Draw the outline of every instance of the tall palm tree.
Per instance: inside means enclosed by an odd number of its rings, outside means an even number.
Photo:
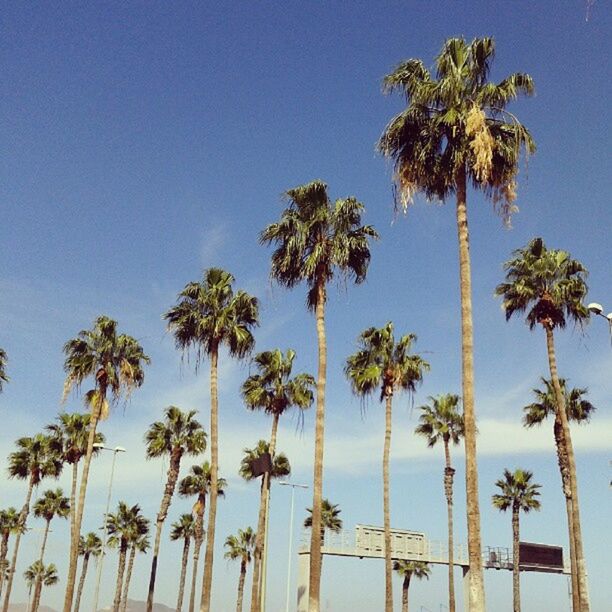
[[[476,430],[474,402],[473,342],[470,263],[467,212],[467,186],[468,182],[488,196],[506,219],[514,209],[516,178],[521,152],[533,153],[535,145],[528,131],[514,116],[505,110],[508,103],[520,95],[531,95],[534,89],[531,76],[521,73],[512,74],[497,84],[487,81],[495,51],[494,39],[477,37],[470,44],[461,38],[452,38],[446,41],[436,60],[436,73],[434,77],[420,59],[410,59],[401,63],[384,79],[384,92],[399,91],[406,97],[407,107],[389,122],[378,143],[379,152],[394,161],[396,201],[404,207],[410,203],[414,194],[421,192],[429,199],[445,200],[455,194],[459,252],[462,347],[462,392],[465,418],[466,478],[469,559],[470,611],[485,612],[485,602],[481,550],[476,451]]]
[[[519,546],[520,536],[519,517],[520,511],[527,513],[533,510],[539,510],[541,506],[540,502],[537,498],[541,495],[538,490],[542,486],[532,482],[533,473],[527,470],[517,469],[512,472],[505,468],[503,478],[496,481],[495,485],[500,489],[500,493],[492,495],[492,502],[494,507],[501,511],[512,510],[513,554],[513,612],[520,612],[520,569]]]
[[[71,535],[74,530],[75,521],[76,493],[78,486],[78,465],[82,458],[86,455],[90,424],[90,414],[76,413],[61,413],[55,418],[58,422],[46,426],[45,429],[53,440],[57,451],[61,456],[64,463],[72,466],[72,475],[70,497],[70,521]],[[105,438],[103,434],[96,432],[94,444],[104,444]],[[94,446],[91,456],[96,456],[100,451],[99,446]]]
[[[40,583],[44,586],[51,586],[58,583],[59,579],[56,566],[52,563],[46,566],[39,560],[30,565],[24,573],[24,577],[28,588],[28,597],[30,601],[34,585]]]
[[[343,526],[343,522],[339,515],[340,515],[341,511],[338,504],[333,504],[325,497],[322,502],[321,525],[319,533],[319,540],[322,548],[324,544],[325,538],[325,532],[329,531],[333,533],[340,533]],[[306,508],[309,515],[304,519],[304,528],[313,528],[313,512],[312,508]]]
[[[248,377],[242,386],[242,394],[247,407],[252,410],[262,410],[273,417],[269,448],[272,457],[275,452],[279,418],[291,407],[305,409],[312,406],[315,381],[311,375],[302,373],[291,378],[295,351],[289,349],[284,356],[280,349],[258,353],[252,360],[258,372]],[[261,573],[261,561],[264,554],[264,535],[268,518],[270,490],[269,473],[263,474],[254,556],[253,582],[251,600],[251,612],[258,612],[260,603]]]
[[[138,341],[129,335],[117,333],[117,322],[102,314],[94,321],[93,329],[80,331],[76,337],[68,341],[64,346],[65,359],[64,368],[66,375],[64,386],[64,399],[75,388],[79,389],[86,380],[93,379],[94,387],[86,396],[91,412],[86,452],[79,490],[79,497],[75,512],[74,526],[71,535],[70,553],[63,612],[71,612],[75,585],[78,557],[78,550],[90,465],[96,439],[96,431],[99,420],[107,418],[110,404],[130,395],[131,391],[141,386],[144,381],[144,365],[150,363],[150,359],[144,352]]]
[[[193,506],[192,513],[195,517],[194,530],[194,546],[189,606],[189,612],[194,612],[197,580],[197,573],[200,551],[204,536],[204,516],[206,504],[206,498],[210,490],[212,477],[210,463],[206,461],[199,465],[193,465],[188,475],[179,482],[179,496],[184,497],[197,497],[196,501]],[[217,478],[217,497],[224,497],[227,481],[221,477]]]
[[[431,571],[428,563],[420,561],[395,560],[392,568],[403,578],[402,589],[402,612],[408,612],[409,608],[409,602],[408,595],[411,578],[414,577],[418,579],[429,579]]]
[[[64,496],[61,487],[54,490],[50,489],[44,492],[42,496],[33,504],[33,513],[36,518],[43,518],[45,522],[44,532],[39,559],[43,564],[47,540],[51,522],[53,518],[57,517],[66,519],[70,512],[70,506],[68,498]],[[32,608],[32,612],[37,612],[39,605],[40,595],[42,588],[42,579],[40,576],[35,585],[34,594],[34,600]]]
[[[8,360],[6,352],[4,349],[0,348],[0,393],[3,389],[3,384],[9,382],[10,379],[6,373],[6,365]]]
[[[135,558],[137,552],[146,554],[150,546],[150,540],[148,535],[149,529],[149,521],[145,519],[145,523],[141,525],[139,533],[135,535],[131,542],[129,560],[128,560],[120,606],[120,612],[126,612],[129,592]]]
[[[173,405],[164,410],[165,420],[152,423],[145,435],[146,451],[147,459],[169,457],[169,464],[164,492],[156,521],[156,531],[149,585],[147,601],[147,612],[151,612],[153,607],[154,591],[161,538],[161,531],[169,509],[179,476],[181,460],[184,455],[196,456],[204,452],[206,445],[206,435],[201,425],[195,418],[196,411],[183,412]]]
[[[209,612],[211,595],[217,503],[218,478],[218,359],[220,347],[225,346],[232,357],[243,358],[250,353],[254,345],[252,330],[258,323],[259,304],[256,298],[243,291],[234,292],[232,285],[235,279],[230,273],[217,268],[204,270],[203,281],[188,283],[178,296],[178,303],[163,315],[168,324],[168,329],[173,333],[176,346],[185,353],[194,350],[196,358],[196,367],[204,356],[210,357],[211,419],[210,433],[211,451],[211,479],[208,530],[201,601],[201,612]]]
[[[132,543],[148,531],[149,521],[142,516],[140,506],[136,504],[130,508],[125,502],[119,501],[117,513],[109,513],[106,521],[109,538],[109,546],[119,548],[119,559],[115,594],[113,604],[113,612],[119,612],[121,600],[122,589],[124,578],[127,554],[131,543]]]
[[[224,545],[227,549],[225,554],[225,558],[231,560],[240,560],[240,574],[239,576],[236,612],[242,612],[244,585],[248,565],[251,561],[255,548],[256,535],[253,532],[251,527],[247,527],[245,530],[239,529],[237,535],[231,535],[227,537]]]
[[[183,540],[183,547],[181,567],[176,612],[181,612],[183,600],[186,574],[189,556],[189,548],[195,532],[195,521],[192,514],[183,514],[179,519],[172,524],[172,529],[170,535],[171,541]]]
[[[13,535],[24,532],[25,526],[20,524],[20,514],[15,507],[10,507],[5,510],[0,510],[0,564],[6,565],[6,571],[0,571],[0,596],[1,596],[5,578],[9,576],[10,568],[7,560],[9,537]]]
[[[431,404],[420,406],[421,414],[415,432],[427,439],[428,445],[432,449],[439,441],[443,443],[445,457],[444,488],[447,505],[448,545],[449,612],[455,612],[454,567],[454,541],[453,518],[453,482],[455,471],[451,463],[450,447],[451,443],[457,446],[464,435],[464,419],[458,408],[460,399],[457,395],[446,394],[435,397],[429,397]]]
[[[422,381],[424,371],[429,369],[429,364],[418,355],[410,354],[411,347],[416,338],[415,334],[406,334],[395,342],[393,324],[389,322],[382,329],[370,327],[359,335],[357,352],[348,357],[345,367],[345,372],[355,394],[365,398],[377,392],[380,392],[380,401],[385,403],[385,432],[383,458],[383,505],[384,527],[385,581],[385,612],[393,612],[392,578],[392,556],[391,543],[389,463],[392,427],[392,403],[395,392],[401,390],[413,392],[417,384]]]
[[[83,557],[82,569],[75,600],[74,612],[79,612],[82,594],[87,574],[89,560],[91,556],[98,558],[102,551],[102,541],[94,532],[90,532],[85,536],[81,536],[79,544],[79,556]]]
[[[541,237],[535,237],[525,248],[514,250],[512,258],[504,264],[506,282],[499,284],[494,292],[503,298],[503,306],[507,321],[515,314],[526,312],[526,321],[532,331],[539,324],[545,330],[550,375],[555,397],[555,413],[560,425],[567,457],[569,487],[565,490],[566,506],[571,507],[571,518],[568,522],[572,568],[572,586],[574,610],[584,612],[590,609],[586,570],[581,531],[576,465],[567,412],[566,401],[558,374],[554,338],[555,329],[564,329],[568,320],[581,325],[588,321],[589,313],[583,302],[587,292],[586,278],[587,270],[580,262],[571,258],[570,254],[563,250],[547,249]],[[571,550],[572,542],[574,549],[573,556]]]
[[[261,475],[257,473],[253,470],[254,462],[269,453],[269,443],[264,440],[259,440],[254,448],[243,448],[244,455],[241,461],[239,471],[239,475],[248,482],[257,478]],[[290,462],[285,454],[281,452],[274,455],[271,460],[270,480],[288,477],[291,472]]]
[[[307,307],[315,313],[318,345],[318,364],[316,406],[314,474],[313,492],[314,533],[318,532],[321,520],[326,373],[327,369],[327,351],[325,321],[325,307],[327,299],[327,285],[337,274],[351,278],[357,285],[365,280],[370,259],[369,240],[378,238],[378,234],[371,225],[361,225],[361,216],[365,206],[353,196],[331,202],[324,182],[317,180],[286,191],[285,195],[289,203],[278,222],[268,225],[262,232],[260,238],[262,243],[276,245],[271,260],[271,277],[280,284],[291,288],[303,281],[308,285]],[[312,612],[318,612],[321,569],[320,540],[313,534],[310,547],[309,608]]]
[[[2,612],[8,612],[13,581],[14,579],[21,537],[26,528],[26,523],[30,510],[30,505],[33,492],[44,478],[51,477],[55,478],[59,477],[63,466],[61,461],[54,452],[50,438],[42,434],[37,434],[32,437],[23,437],[16,440],[17,451],[12,452],[9,456],[9,477],[28,481],[28,487],[25,502],[20,512],[7,586]]]

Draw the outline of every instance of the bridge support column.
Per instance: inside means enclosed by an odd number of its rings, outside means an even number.
[[[308,601],[310,558],[310,553],[308,552],[298,553],[297,602],[297,612],[308,612]]]

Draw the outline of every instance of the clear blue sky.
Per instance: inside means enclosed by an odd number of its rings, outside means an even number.
[[[596,2],[585,22],[587,1],[491,1],[274,3],[23,3],[4,6],[0,50],[4,69],[0,101],[2,222],[0,233],[0,345],[8,351],[11,382],[0,398],[0,470],[16,437],[36,433],[57,414],[62,386],[62,344],[103,312],[118,319],[121,329],[139,338],[153,360],[142,388],[101,427],[110,442],[129,448],[121,458],[114,498],[140,504],[151,519],[158,509],[166,465],[145,461],[141,434],[168,404],[199,410],[208,429],[208,381],[205,367],[197,378],[180,360],[160,318],[184,284],[212,264],[232,271],[238,284],[263,300],[257,349],[295,347],[297,370],[316,371],[315,323],[305,309],[303,287],[289,293],[268,283],[269,252],[256,241],[259,230],[279,215],[283,190],[318,177],[328,182],[332,197],[355,195],[367,205],[365,220],[380,230],[366,285],[331,291],[328,316],[329,360],[325,494],[341,507],[345,525],[382,523],[381,485],[382,421],[379,405],[370,405],[364,418],[342,375],[342,365],[363,328],[393,320],[398,332],[411,331],[433,368],[413,400],[418,407],[429,395],[460,390],[457,247],[453,207],[417,203],[404,218],[394,216],[389,167],[374,151],[374,143],[402,100],[380,94],[381,78],[402,59],[418,56],[430,65],[446,37],[493,35],[498,43],[493,79],[520,69],[534,76],[537,95],[511,108],[532,131],[539,150],[519,174],[519,212],[509,232],[480,195],[470,193],[480,480],[484,545],[503,546],[511,543],[510,520],[489,508],[494,483],[505,467],[527,467],[542,485],[543,510],[523,519],[523,539],[566,545],[565,515],[550,426],[526,433],[520,426],[521,409],[547,368],[544,337],[517,320],[507,325],[493,292],[510,252],[540,234],[551,247],[565,248],[589,268],[590,299],[612,308],[610,215],[610,43],[612,19],[607,2]],[[611,355],[604,319],[597,319],[583,332],[569,329],[558,337],[559,371],[576,386],[587,386],[598,411],[591,424],[576,432],[584,536],[594,611],[604,610],[612,595],[609,577]],[[219,511],[214,612],[233,610],[238,568],[221,559],[224,536],[256,521],[257,486],[240,483],[236,473],[242,448],[269,434],[267,418],[246,413],[237,391],[249,367],[224,361],[221,376],[221,468],[231,485]],[[441,455],[411,435],[418,415],[407,398],[396,402],[392,462],[392,522],[395,527],[425,531],[432,540],[446,538]],[[325,559],[323,597],[328,610],[362,612],[380,609],[384,590],[382,562]],[[270,611],[284,606],[289,496],[281,487],[273,492],[270,550]],[[569,609],[564,577],[528,574],[523,577],[525,611]],[[291,417],[280,431],[279,445],[293,461],[296,481],[311,482],[312,413],[300,433]],[[164,536],[157,593],[161,602],[174,605],[179,547]],[[100,525],[110,456],[95,462],[84,529]],[[413,603],[436,611],[446,599],[446,571],[438,566],[429,583],[411,586]],[[489,610],[511,610],[511,576],[506,571],[486,574]],[[65,576],[66,525],[55,525],[47,554]],[[465,541],[462,458],[457,456],[456,540]],[[2,506],[23,504],[24,484],[2,480]],[[131,596],[144,599],[150,559],[138,559]],[[39,531],[25,538],[18,572],[34,560]],[[103,603],[110,604],[116,561],[114,553],[106,566],[109,585]],[[50,606],[60,607],[64,584],[43,596]],[[191,507],[179,499],[172,504],[169,521]],[[310,494],[299,495],[297,516],[301,522]],[[16,581],[14,602],[26,599],[22,580]],[[66,409],[79,409],[79,398],[71,398]]]

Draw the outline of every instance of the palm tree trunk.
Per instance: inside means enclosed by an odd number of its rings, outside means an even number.
[[[569,473],[569,465],[567,457],[567,446],[564,438],[562,425],[557,415],[555,416],[553,431],[556,446],[558,463],[561,475],[562,487],[566,503],[566,510],[569,534],[569,544],[571,571],[572,597],[572,610],[575,612],[580,612],[580,602],[575,548],[574,537],[574,528],[572,506],[572,500]]]
[[[385,612],[393,612],[392,573],[391,529],[390,522],[390,496],[389,473],[389,464],[391,440],[392,420],[392,394],[386,392],[385,397],[385,434],[383,458],[383,503],[384,525],[384,543],[385,565]]]
[[[481,550],[480,517],[478,493],[478,479],[476,449],[476,430],[474,400],[473,337],[471,277],[466,192],[466,176],[465,169],[463,166],[456,174],[456,212],[458,233],[461,305],[462,361],[462,389],[465,429],[466,493],[469,569],[469,612],[485,612],[485,598]]]
[[[81,599],[86,577],[87,573],[88,565],[90,554],[86,553],[84,556],[83,561],[82,570],[77,591],[76,596],[74,607],[74,612],[79,612]]]
[[[3,586],[5,573],[3,568],[8,552],[8,542],[10,534],[11,533],[7,532],[2,535],[0,546],[0,597],[1,597]]]
[[[123,583],[123,579],[125,571],[125,566],[127,551],[127,544],[122,542],[120,550],[117,577],[115,594],[113,604],[113,612],[119,612],[119,609],[121,597]]]
[[[403,580],[402,591],[402,612],[409,612],[409,601],[408,597],[410,580],[410,576],[406,575]]]
[[[147,612],[152,612],[154,600],[154,593],[162,528],[168,512],[177,482],[180,470],[180,464],[182,453],[182,449],[173,449],[167,474],[167,480],[165,488],[156,522],[156,533],[151,570],[147,601]]]
[[[195,612],[195,599],[197,584],[197,574],[199,561],[199,557],[204,535],[203,531],[204,513],[204,501],[199,509],[198,507],[195,525],[194,548],[191,587],[190,591],[189,612]]]
[[[323,281],[319,280],[317,286],[316,309],[315,307],[318,345],[318,365],[315,432],[315,448],[312,517],[312,523],[310,549],[309,588],[309,612],[319,612],[321,572],[322,559],[321,554],[321,538],[320,540],[323,473],[325,397],[327,355],[325,321],[325,286]]]
[[[218,489],[218,342],[212,346],[211,355],[210,383],[211,387],[211,473],[210,498],[208,520],[208,529],[205,554],[204,571],[200,608],[200,612],[210,612],[214,550],[215,531]]]
[[[547,349],[551,378],[555,392],[557,413],[565,439],[569,471],[569,479],[573,524],[573,534],[569,534],[574,541],[576,564],[576,568],[580,605],[580,612],[589,612],[590,608],[588,592],[588,585],[586,575],[586,563],[584,557],[582,541],[579,507],[576,464],[566,410],[565,399],[560,385],[557,368],[553,331],[550,324],[544,323],[547,342]]]
[[[68,572],[66,580],[66,588],[63,608],[63,612],[71,612],[73,600],[78,560],[79,541],[86,495],[89,473],[96,434],[96,430],[99,419],[101,406],[105,400],[106,394],[106,388],[101,385],[98,402],[93,407],[90,422],[90,427],[84,464],[80,485],[78,504],[76,510],[74,527],[71,533],[69,564]]]
[[[182,557],[181,571],[179,583],[179,587],[177,603],[176,612],[181,612],[184,595],[184,591],[187,567],[188,563],[188,559],[190,543],[190,538],[185,538]]]
[[[520,612],[520,567],[519,544],[519,509],[518,506],[512,508],[512,521],[513,543],[513,612]]]
[[[125,612],[127,608],[127,604],[131,579],[136,553],[136,548],[135,544],[133,544],[130,551],[130,556],[128,562],[126,575],[123,587],[123,592],[121,600],[120,608],[121,612]]]
[[[237,601],[236,612],[242,612],[243,596],[244,586],[247,568],[246,567],[246,562],[243,560],[241,563],[239,580],[238,585],[238,590]]]
[[[27,517],[29,515],[31,499],[34,487],[34,481],[30,478],[26,499],[19,516],[19,524],[20,528],[16,534],[14,547],[5,597],[2,612],[8,612],[8,607],[10,602],[10,598],[17,562],[19,547],[23,529],[26,523]]]
[[[72,479],[71,483],[70,504],[70,514],[69,512],[71,542],[74,537],[75,523],[76,495],[76,492],[78,484],[78,461],[75,461],[72,465]]]
[[[449,441],[444,439],[445,462],[444,485],[447,504],[448,543],[448,556],[449,608],[449,612],[455,612],[454,566],[454,540],[453,517],[453,482],[455,470],[452,468],[450,454]]]
[[[43,579],[42,575],[37,577],[35,584],[34,590],[34,594],[32,610],[31,612],[37,612],[39,605]],[[39,559],[39,560],[42,565],[43,561],[50,527],[50,522],[48,519],[46,522]]]
[[[266,511],[269,503],[270,485],[270,473],[266,472],[262,477],[260,496],[260,503],[256,536],[253,558],[253,575],[251,597],[251,612],[259,612],[260,608],[260,597],[262,560],[265,553],[264,546],[265,529],[267,518]],[[269,446],[269,452],[272,458],[274,457],[276,442],[279,415],[275,414],[273,418],[271,436]]]

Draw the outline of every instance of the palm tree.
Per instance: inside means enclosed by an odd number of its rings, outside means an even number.
[[[24,573],[24,577],[28,586],[28,592],[29,602],[34,585],[39,583],[45,586],[51,586],[57,584],[59,580],[56,566],[52,563],[46,566],[39,560],[30,565]]]
[[[418,579],[429,579],[431,571],[427,562],[417,561],[395,560],[392,568],[403,578],[402,591],[402,612],[408,612],[409,608],[408,592],[411,579],[413,576]]]
[[[327,284],[338,274],[351,278],[357,285],[365,280],[370,258],[369,240],[379,237],[373,226],[361,225],[361,215],[365,207],[354,197],[339,199],[332,205],[327,192],[327,185],[319,179],[286,191],[285,195],[290,204],[282,213],[279,222],[268,225],[262,232],[260,242],[277,246],[271,257],[271,276],[280,284],[290,288],[305,280],[308,287],[307,307],[315,313],[318,344],[318,365],[316,407],[314,473],[313,493],[314,525],[313,534],[320,529],[323,476],[323,455],[327,354],[325,320],[325,307],[327,296]],[[309,609],[313,612],[319,611],[321,565],[320,540],[314,534],[310,543]]]
[[[90,414],[76,413],[60,413],[57,417],[58,424],[48,424],[45,428],[53,440],[56,450],[61,456],[63,463],[72,465],[72,476],[70,498],[70,521],[71,535],[74,531],[75,519],[76,495],[78,484],[78,465],[80,461],[86,454],[90,423]],[[93,443],[103,445],[105,441],[104,435],[97,432]],[[91,456],[96,456],[100,450],[98,446],[94,446]]]
[[[251,351],[254,344],[252,330],[258,323],[258,300],[244,291],[234,292],[232,286],[235,279],[231,274],[216,267],[204,271],[202,281],[188,283],[179,295],[177,304],[162,316],[168,323],[168,329],[173,333],[176,346],[185,353],[193,349],[196,357],[196,368],[204,354],[210,358],[211,416],[210,438],[211,442],[211,479],[208,530],[201,601],[201,612],[209,612],[211,598],[218,483],[218,358],[220,346],[225,346],[232,357],[245,358]]]
[[[393,160],[395,169],[396,200],[405,207],[410,203],[414,194],[420,192],[430,199],[445,200],[455,194],[459,250],[462,346],[462,392],[465,418],[466,482],[469,557],[470,611],[485,612],[485,602],[481,550],[476,451],[476,430],[474,402],[473,342],[470,263],[467,212],[467,182],[483,191],[507,219],[513,211],[516,194],[516,178],[521,151],[533,153],[535,145],[527,129],[511,114],[504,110],[508,103],[519,96],[533,94],[533,82],[528,74],[514,73],[497,84],[486,81],[496,49],[492,38],[476,38],[469,44],[462,38],[448,39],[436,59],[436,76],[432,75],[420,59],[410,59],[403,62],[383,80],[385,93],[399,91],[406,97],[407,107],[390,121],[378,142],[378,149],[384,156]]]
[[[269,443],[264,440],[259,440],[253,449],[243,448],[244,455],[241,461],[239,471],[239,475],[248,482],[257,478],[262,475],[253,470],[254,463],[269,453]],[[291,472],[290,462],[285,454],[281,452],[271,457],[270,480],[288,477]]]
[[[51,522],[55,516],[66,519],[70,512],[70,506],[68,498],[64,497],[62,488],[58,488],[54,490],[50,489],[44,492],[42,496],[33,504],[33,513],[36,518],[42,518],[46,521],[39,559],[42,564]],[[37,612],[39,605],[42,586],[42,578],[39,577],[34,590],[34,600],[32,608],[32,612]]]
[[[190,544],[195,532],[195,522],[192,514],[183,514],[177,521],[172,524],[172,530],[170,536],[171,541],[183,540],[183,548],[181,568],[176,612],[181,612],[184,593],[184,588],[189,555]]]
[[[12,506],[5,510],[0,510],[0,563],[4,567],[6,564],[6,570],[0,571],[0,596],[1,596],[5,578],[9,577],[10,568],[6,558],[8,553],[8,546],[10,535],[24,532],[25,526],[20,524],[20,513]]]
[[[71,612],[75,585],[78,557],[78,549],[89,471],[96,438],[96,430],[99,420],[107,418],[110,403],[117,402],[122,397],[129,397],[132,390],[141,386],[144,381],[144,365],[150,363],[150,359],[144,352],[137,340],[127,334],[117,334],[117,322],[103,315],[95,319],[92,330],[81,330],[79,334],[64,345],[66,378],[64,385],[64,399],[75,386],[78,390],[84,382],[91,377],[95,387],[86,394],[91,413],[85,458],[80,484],[79,495],[71,538],[69,564],[63,612]]]
[[[156,521],[156,531],[147,602],[147,611],[151,612],[153,607],[154,591],[161,538],[161,531],[169,509],[179,476],[181,459],[185,455],[196,456],[205,451],[206,443],[206,435],[201,425],[195,418],[196,411],[184,412],[174,406],[170,406],[164,411],[165,417],[164,421],[157,421],[153,423],[145,434],[145,438],[147,459],[169,456],[169,464],[164,492]]]
[[[444,488],[447,505],[448,538],[449,604],[449,612],[455,612],[454,569],[454,542],[453,519],[453,482],[455,471],[451,464],[450,444],[458,445],[464,434],[464,417],[458,410],[459,396],[451,394],[446,394],[435,397],[429,397],[431,404],[420,407],[421,413],[419,425],[415,429],[416,434],[426,437],[430,449],[434,447],[438,442],[442,441],[445,455]]]
[[[500,493],[492,495],[493,506],[501,511],[512,510],[513,550],[513,612],[520,612],[520,569],[519,546],[520,535],[519,522],[519,515],[520,511],[527,513],[533,510],[539,510],[541,506],[540,502],[537,498],[541,495],[538,490],[542,486],[532,482],[532,472],[520,469],[516,469],[513,473],[505,469],[503,478],[496,481],[496,486],[500,489]]]
[[[237,599],[236,612],[242,612],[244,584],[248,565],[251,561],[255,548],[256,535],[252,531],[251,527],[248,527],[244,530],[239,529],[237,535],[231,535],[227,537],[224,545],[228,549],[224,556],[230,560],[240,560],[240,570]]]
[[[140,528],[140,532],[132,539],[129,558],[126,572],[121,600],[120,609],[121,612],[126,612],[128,599],[129,590],[135,559],[136,552],[147,553],[150,546],[150,540],[148,536],[149,528],[149,521],[145,519]]]
[[[303,410],[311,406],[313,401],[314,378],[308,374],[299,374],[291,378],[295,351],[289,349],[284,356],[280,349],[260,353],[252,359],[258,373],[248,377],[242,386],[242,394],[247,407],[252,410],[262,410],[273,417],[269,449],[270,455],[274,456],[276,445],[277,432],[280,416],[293,406]],[[264,554],[264,534],[267,526],[270,491],[269,473],[263,474],[254,556],[253,582],[251,600],[251,612],[257,612],[260,606],[261,570],[261,561]]]
[[[37,434],[32,437],[21,437],[16,442],[17,450],[9,455],[9,465],[8,470],[10,478],[17,478],[21,480],[27,480],[28,486],[25,502],[20,512],[19,517],[6,592],[3,605],[3,612],[8,612],[10,598],[21,538],[26,529],[26,523],[30,510],[30,504],[33,492],[44,478],[49,477],[58,478],[62,469],[62,462],[54,453],[50,438],[42,434]]]
[[[121,600],[122,589],[124,578],[127,553],[131,543],[138,539],[148,531],[149,521],[142,516],[139,504],[130,507],[124,502],[120,500],[117,512],[108,514],[107,521],[107,529],[109,536],[109,546],[119,548],[119,558],[117,578],[115,593],[113,604],[113,612],[119,612]]]
[[[90,532],[85,536],[81,536],[79,544],[79,556],[83,556],[83,561],[81,574],[75,600],[74,612],[79,612],[81,599],[84,586],[87,574],[89,560],[92,555],[97,558],[99,557],[102,551],[102,541],[94,532]]]
[[[365,398],[380,391],[380,402],[385,401],[385,433],[383,457],[383,505],[384,527],[385,581],[385,612],[392,612],[393,606],[392,581],[392,562],[389,487],[389,461],[391,442],[393,395],[399,390],[414,392],[417,384],[422,381],[424,371],[429,369],[429,364],[419,356],[410,354],[412,343],[417,340],[415,334],[406,334],[395,343],[392,322],[379,329],[372,327],[365,330],[358,338],[358,349],[356,353],[347,358],[345,372],[355,394]]]
[[[554,329],[564,329],[568,320],[581,325],[589,319],[589,313],[582,300],[588,291],[585,279],[587,271],[580,262],[571,258],[570,254],[562,250],[549,250],[538,236],[530,241],[526,247],[513,251],[513,258],[505,263],[506,281],[497,286],[495,294],[503,297],[503,308],[508,321],[514,314],[526,312],[526,321],[532,331],[539,323],[545,330],[550,374],[555,397],[555,412],[560,424],[567,456],[569,486],[565,492],[567,508],[571,507],[571,519],[568,523],[572,569],[573,610],[583,612],[590,609],[581,530],[576,466],[569,424],[565,398],[558,374],[554,340]]]
[[[328,499],[324,498],[322,501],[321,511],[321,525],[318,538],[321,549],[324,545],[325,541],[325,532],[328,531],[335,533],[341,532],[343,525],[342,519],[340,517],[341,510],[338,504],[332,504]],[[309,515],[304,519],[304,528],[313,528],[313,512],[312,508],[306,508]]]
[[[8,360],[6,352],[4,349],[0,348],[0,393],[3,389],[3,384],[9,382],[10,379],[6,373],[6,364]]]
[[[198,565],[200,550],[204,536],[204,516],[206,504],[206,497],[210,490],[212,477],[210,463],[206,461],[199,465],[192,465],[190,473],[179,482],[179,496],[184,497],[198,497],[191,510],[195,518],[194,529],[194,546],[189,607],[189,612],[194,612]],[[223,498],[228,483],[224,478],[218,477],[217,482],[217,495]]]

